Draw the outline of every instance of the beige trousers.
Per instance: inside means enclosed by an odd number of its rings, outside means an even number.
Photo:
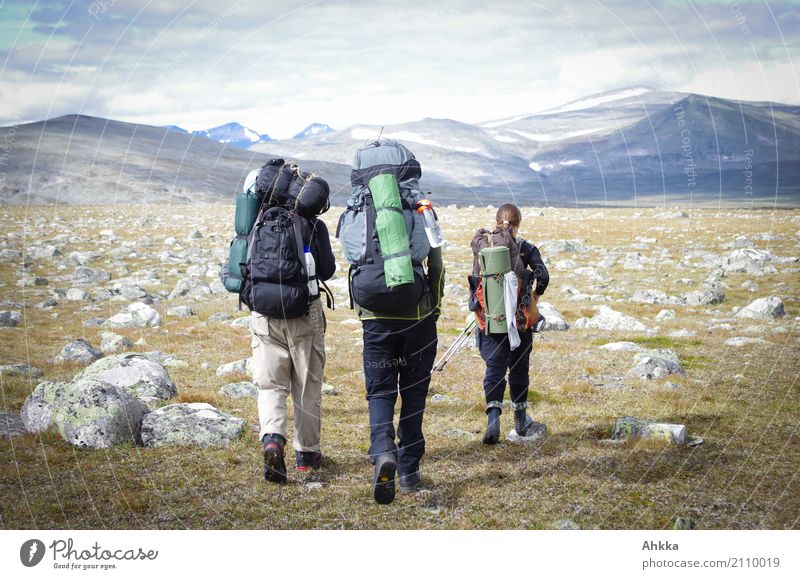
[[[287,426],[287,396],[291,394],[294,407],[294,449],[300,451],[320,451],[321,409],[321,390],[325,360],[324,338],[326,323],[320,299],[311,304],[309,314],[286,320],[267,317],[255,312],[251,313],[253,361],[253,383],[259,388],[258,405],[261,439],[267,433],[276,433],[286,438]]]

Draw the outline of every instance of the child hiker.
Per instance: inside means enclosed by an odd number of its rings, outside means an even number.
[[[544,325],[544,319],[539,313],[536,305],[549,284],[549,274],[536,247],[517,236],[521,221],[521,212],[516,205],[508,203],[498,207],[495,230],[479,229],[471,243],[474,255],[473,274],[470,278],[471,299],[469,308],[475,312],[478,325],[476,339],[481,355],[487,366],[483,383],[488,423],[483,444],[497,444],[500,436],[500,419],[507,375],[514,416],[515,431],[520,437],[532,436],[535,432],[535,423],[528,414],[529,361],[532,345],[532,334]]]

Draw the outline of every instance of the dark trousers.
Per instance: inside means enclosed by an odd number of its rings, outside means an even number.
[[[422,425],[431,372],[437,349],[436,323],[432,315],[420,321],[389,321],[363,320],[363,362],[370,421],[370,457],[373,464],[376,456],[389,452],[394,453],[398,464],[398,471],[403,474],[416,472],[425,449]],[[399,393],[401,406],[397,432],[394,427],[394,409]]]
[[[507,334],[485,334],[478,328],[476,335],[477,346],[487,366],[483,384],[486,403],[502,403],[506,385],[506,373],[508,373],[508,380],[512,403],[520,403],[527,401],[529,381],[529,362],[532,345],[532,331],[528,330],[519,334],[521,343],[515,350],[511,351]]]

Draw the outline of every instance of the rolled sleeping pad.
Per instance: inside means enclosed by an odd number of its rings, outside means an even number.
[[[313,174],[302,172],[298,172],[290,183],[288,193],[290,198],[293,200],[294,206],[299,214],[305,217],[315,217],[325,212],[329,207],[329,199],[330,191],[328,183],[320,177]]]
[[[227,291],[237,293],[241,290],[243,284],[241,269],[246,264],[248,248],[247,237],[243,235],[238,235],[232,241],[230,247],[228,263],[228,276],[225,282],[225,287]]]
[[[260,200],[256,193],[249,191],[245,193],[241,193],[236,197],[235,216],[235,231],[237,235],[242,236],[248,235],[254,224],[260,207]]]
[[[486,333],[500,334],[508,332],[505,316],[504,281],[502,276],[511,271],[510,255],[509,248],[504,246],[494,246],[480,249],[479,260],[482,279],[482,291],[485,303]]]
[[[405,219],[403,215],[400,193],[396,177],[391,174],[382,174],[372,177],[369,181],[369,187],[376,212],[376,221],[375,226],[380,244],[381,252],[384,263],[384,270],[386,286],[390,288],[414,282],[413,264],[411,259],[408,234]]]

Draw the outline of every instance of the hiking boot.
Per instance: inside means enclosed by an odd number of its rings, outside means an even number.
[[[316,451],[296,451],[296,467],[298,471],[305,472],[311,469],[317,469],[321,466],[322,456],[320,452]]]
[[[373,481],[373,496],[375,501],[380,504],[389,504],[395,499],[395,476],[397,464],[393,454],[389,453],[384,453],[377,458],[375,464],[375,469]]]
[[[514,410],[514,416],[515,430],[518,436],[528,437],[533,435],[533,419],[527,414],[525,409]]]
[[[285,440],[282,436],[275,434],[267,434],[264,438],[262,451],[264,458],[264,476],[267,481],[279,483],[285,483],[287,480],[286,468],[284,458],[284,448]]]
[[[486,410],[488,420],[487,429],[482,442],[485,444],[493,445],[498,443],[500,436],[500,416],[502,412],[500,408],[496,407],[491,407]]]
[[[401,493],[412,493],[417,491],[421,485],[421,478],[418,470],[414,472],[406,474],[399,474],[399,485]]]

